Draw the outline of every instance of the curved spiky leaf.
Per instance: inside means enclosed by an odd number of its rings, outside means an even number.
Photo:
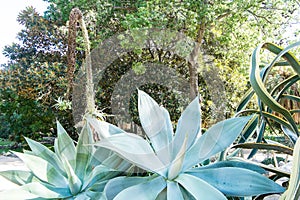
[[[107,198],[107,200],[111,200],[115,198],[117,194],[118,194],[122,191],[130,187],[144,183],[154,178],[152,177],[127,177],[121,176],[123,177],[119,177],[109,180],[104,189],[104,193]]]
[[[294,144],[295,144],[298,138],[298,137],[295,133],[285,126],[281,125],[281,128],[284,133],[293,143]]]
[[[186,173],[197,177],[205,181],[216,188],[223,193],[230,196],[254,196],[262,194],[273,193],[282,193],[285,189],[273,181],[262,175],[251,170],[246,169],[242,168],[232,167],[214,168],[210,169],[203,169],[199,168],[195,168],[187,171]]]
[[[61,160],[61,157],[65,157],[73,168],[75,169],[76,161],[76,152],[74,143],[70,136],[67,133],[60,123],[57,120],[57,139],[55,139],[55,145],[54,143],[55,152],[59,157]]]
[[[178,183],[174,181],[167,181],[167,199],[172,200],[184,200],[183,195],[181,191]]]
[[[272,150],[284,153],[290,155],[294,154],[293,153],[293,149],[289,147],[283,145],[277,144],[258,143],[241,143],[243,144],[239,144],[232,146],[232,148],[236,148],[251,149],[257,149]]]
[[[197,96],[187,107],[180,116],[177,126],[174,139],[172,144],[173,150],[173,159],[175,159],[182,146],[186,136],[187,136],[187,144],[186,149],[188,149],[193,145],[196,140],[196,138],[200,136],[201,122],[201,112],[199,103],[199,99]]]
[[[274,111],[281,113],[286,119],[290,124],[295,132],[298,134],[298,130],[296,125],[289,111],[279,104],[269,93],[265,87],[260,76],[259,69],[259,61],[260,63],[259,57],[259,53],[261,49],[263,46],[269,49],[268,47],[269,43],[266,43],[266,44],[258,46],[254,51],[251,58],[251,59],[250,82],[255,92],[261,101],[268,106]]]
[[[215,162],[215,163],[204,166],[201,166],[201,169],[209,169],[218,168],[231,167],[235,167],[242,168],[254,171],[261,174],[265,174],[267,172],[264,169],[255,164],[247,162],[235,161],[218,161],[220,162]]]
[[[1,176],[13,183],[17,184],[18,185],[23,185],[32,182],[35,178],[33,173],[29,171],[13,170],[9,170],[7,171],[0,171],[0,176]]]
[[[218,153],[222,151],[232,144],[237,137],[241,132],[252,116],[245,117],[238,117],[225,120],[218,123],[213,126],[207,130],[191,148],[187,151],[185,160],[184,161],[184,170],[188,169]]]
[[[186,134],[186,138],[185,136],[183,144],[180,150],[177,155],[177,156],[170,165],[168,172],[168,180],[172,180],[177,177],[180,172],[182,169],[185,156],[187,143],[188,136]]]
[[[81,131],[80,135],[79,136],[75,151],[76,151],[76,164],[75,173],[82,182],[85,176],[85,175],[90,173],[90,167],[89,165],[93,150],[94,147],[90,145],[93,142],[91,129],[89,128],[87,124],[85,124]]]
[[[115,200],[134,199],[152,200],[156,198],[161,191],[166,187],[166,183],[165,179],[161,176],[158,176],[160,177],[154,178],[144,183],[143,183],[129,187],[123,190],[118,194],[116,196],[114,199]]]
[[[66,158],[65,159],[63,155],[62,159],[64,166],[65,169],[67,174],[68,180],[68,186],[72,194],[73,195],[74,195],[78,194],[81,189],[82,185],[82,183],[81,181],[75,173],[74,169],[72,167]]]
[[[16,152],[13,153],[18,156],[26,165],[32,172],[33,174],[41,180],[52,184],[58,187],[65,188],[67,188],[68,182],[64,176],[57,171],[57,169],[50,164],[50,163],[43,159],[36,156],[24,154]]]
[[[175,180],[176,181],[182,185],[182,187],[183,187],[198,200],[204,199],[207,200],[227,200],[227,198],[219,191],[211,185],[201,179],[191,175],[189,174],[183,173],[179,175]]]
[[[117,134],[121,133],[125,133],[125,131],[121,129],[114,125],[104,121],[99,120],[95,118],[87,118],[87,122],[91,128],[92,128],[95,133],[97,133],[98,137],[100,140],[111,136]]]
[[[169,145],[172,140],[173,130],[172,125],[168,111],[162,107],[159,106],[149,95],[142,91],[138,89],[138,108],[139,116],[142,126],[152,145],[155,151],[164,163],[167,164],[170,162],[170,153],[172,152],[167,151],[162,153],[164,154],[161,156],[161,149],[166,149]]]
[[[34,199],[42,198],[49,199],[55,199],[64,198],[67,196],[63,196],[58,193],[57,193],[52,190],[50,190],[46,187],[40,183],[36,182],[32,182],[34,183],[29,183],[20,187],[11,190],[7,190],[3,192],[0,192],[0,195],[1,199],[11,199],[15,200]]]
[[[300,139],[298,139],[296,143],[294,148],[293,159],[293,163],[291,175],[289,183],[289,186],[287,190],[284,194],[284,195],[281,199],[281,200],[298,199],[300,198],[300,169],[299,165],[300,161],[300,153],[299,155],[300,149]]]
[[[61,161],[53,151],[49,150],[50,149],[40,143],[25,137],[26,140],[28,144],[32,151],[31,155],[34,155],[43,159],[46,160],[58,170],[61,174],[66,175],[62,167],[63,165]]]
[[[126,133],[121,133],[123,134],[118,134],[102,140],[94,144],[95,146],[99,146],[113,151],[123,158],[137,166],[143,169],[148,170],[152,172],[155,172],[163,176],[166,176],[166,170],[167,166],[161,162],[154,152],[149,143],[141,137],[134,134]]]

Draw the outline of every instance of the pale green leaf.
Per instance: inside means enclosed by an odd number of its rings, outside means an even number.
[[[90,145],[93,141],[92,138],[92,134],[90,129],[87,124],[85,124],[79,136],[78,142],[76,146],[76,164],[75,173],[82,182],[86,174],[84,173],[89,173],[89,165],[92,153],[93,153],[93,149],[94,147]]]
[[[23,185],[32,182],[35,178],[33,173],[29,171],[13,170],[9,170],[7,171],[0,171],[0,176],[1,176],[13,183],[17,184],[18,185]]]
[[[187,174],[182,173],[174,180],[176,181],[182,185],[186,190],[196,198],[196,200],[203,200],[201,199],[210,200],[227,200],[227,198],[218,190],[203,180],[194,176]]]
[[[244,168],[232,167],[224,167],[207,169],[203,169],[201,168],[194,168],[185,172],[191,175],[195,176],[203,180],[219,190],[225,194],[231,196],[254,196],[262,194],[273,193],[280,193],[284,191],[284,188],[279,185],[266,177],[256,172]]]
[[[68,182],[64,176],[57,171],[57,169],[50,164],[50,163],[43,159],[36,156],[14,152],[26,165],[32,172],[35,176],[36,176],[41,180],[61,188],[66,188],[68,184]]]
[[[138,90],[138,107],[139,117],[143,128],[145,132],[150,140],[153,147],[159,158],[166,164],[170,163],[170,153],[171,148],[166,148],[170,151],[165,152],[160,150],[170,146],[169,145],[172,140],[173,130],[172,125],[168,111],[158,105],[149,95],[142,91]]]
[[[184,170],[190,168],[199,163],[224,150],[231,145],[242,131],[245,126],[251,118],[253,116],[248,116],[246,117],[241,117],[231,118],[220,122],[214,125],[206,131],[192,147],[187,151],[186,156],[184,163]]]
[[[188,139],[187,140],[187,144],[186,149],[188,149],[193,145],[196,140],[196,138],[200,136],[201,122],[201,112],[199,103],[199,99],[197,96],[188,106],[184,111],[181,116],[178,122],[176,130],[174,139],[172,144],[173,148],[173,159],[176,157],[181,148],[183,144],[184,139],[187,135]]]
[[[129,187],[121,191],[114,199],[115,200],[134,199],[152,200],[156,198],[161,191],[166,187],[166,182],[162,176],[155,178],[144,183],[143,183]]]
[[[145,183],[154,178],[152,177],[119,177],[112,179],[107,183],[105,187],[104,192],[108,200],[111,200],[115,198],[117,194],[118,194],[122,191],[130,187],[144,183]]]
[[[183,195],[177,182],[172,181],[168,181],[167,184],[167,199],[170,200],[184,200]]]
[[[70,136],[69,136],[65,130],[58,121],[57,124],[57,139],[55,139],[55,151],[58,156],[59,156],[60,160],[63,155],[66,158],[73,168],[75,168],[76,162],[76,152],[74,143]]]
[[[53,152],[48,148],[40,143],[25,137],[26,140],[32,151],[31,155],[34,155],[39,157],[47,161],[57,169],[61,174],[66,175],[62,167],[63,165],[61,161],[54,152]]]
[[[137,166],[143,169],[158,173],[162,175],[162,176],[166,176],[166,171],[167,167],[162,163],[156,155],[148,142],[139,136],[133,134],[125,133],[121,133],[123,134],[118,134],[102,140],[94,144],[98,146],[109,149],[115,152],[123,158]]]
[[[5,192],[0,192],[0,195],[1,199],[19,200],[30,199],[35,199],[39,197],[49,199],[57,199],[67,197],[60,195],[60,194],[48,189],[48,188],[41,184],[37,182],[33,182],[11,190],[3,191]]]

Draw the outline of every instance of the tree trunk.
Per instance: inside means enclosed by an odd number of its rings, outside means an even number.
[[[189,62],[190,62],[189,69],[190,81],[189,79],[190,89],[190,93],[189,95],[191,100],[192,100],[199,95],[198,86],[198,69],[199,65],[198,61],[199,57],[200,49],[203,37],[204,36],[205,24],[200,24],[198,31],[195,45],[193,50],[190,55]]]
[[[82,18],[82,14],[80,10],[77,8],[73,8],[70,13],[69,18],[68,37],[68,41],[67,60],[68,70],[67,72],[68,86],[66,94],[66,99],[70,99],[70,96],[72,92],[74,75],[76,62],[76,40],[77,24]]]

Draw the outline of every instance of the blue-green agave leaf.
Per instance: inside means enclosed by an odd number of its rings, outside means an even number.
[[[170,147],[169,144],[171,143],[173,136],[173,129],[172,125],[168,111],[158,105],[155,100],[151,98],[148,94],[138,89],[138,108],[139,116],[142,126],[150,141],[152,146],[160,159],[166,164],[170,163],[171,155],[170,148],[165,147]],[[162,151],[162,149],[167,149],[170,151]]]
[[[98,137],[100,140],[106,138],[107,138],[113,135],[121,133],[125,133],[125,131],[112,124],[108,123],[104,121],[99,120],[95,118],[87,118],[87,122],[92,129],[97,133]]]
[[[55,192],[52,190],[50,190],[46,187],[40,183],[36,182],[32,182],[14,189],[3,191],[5,192],[0,192],[0,195],[1,199],[11,199],[15,200],[34,199],[40,198],[49,199],[57,199],[66,197],[61,195],[60,194]]]
[[[0,171],[0,176],[1,176],[13,183],[14,183],[20,186],[21,185],[23,185],[32,182],[35,178],[33,173],[29,171],[13,170],[10,170],[6,171]]]
[[[203,180],[192,175],[183,173],[179,175],[175,180],[176,181],[182,185],[189,193],[193,195],[196,200],[203,200],[201,199],[210,200],[227,200],[227,198],[218,190]]]
[[[287,137],[288,135],[288,137],[293,143],[294,144],[295,144],[298,138],[297,134],[295,133],[291,130],[285,126],[281,125],[281,128],[283,132],[284,132]]]
[[[180,188],[178,183],[174,181],[167,181],[167,199],[172,200],[184,200],[183,195]]]
[[[95,184],[100,183],[102,182],[110,179],[113,178],[119,174],[121,173],[112,169],[110,169],[102,165],[97,165],[92,172],[85,178],[83,187],[81,188],[83,189],[92,187]]]
[[[186,134],[188,138],[187,140],[187,144],[186,148],[188,149],[193,145],[196,140],[197,136],[200,136],[201,122],[201,112],[199,103],[199,99],[197,96],[187,107],[184,111],[179,119],[176,130],[174,140],[172,145],[173,147],[173,159],[175,159],[182,146],[186,136]]]
[[[75,169],[76,163],[76,153],[75,146],[73,141],[66,131],[58,121],[57,122],[57,139],[55,139],[55,142],[54,146],[56,154],[58,155],[60,159],[64,156],[68,161],[73,168],[74,169]]]
[[[192,147],[187,151],[186,156],[184,163],[184,170],[188,169],[218,153],[224,150],[234,142],[234,141],[241,132],[252,116],[245,117],[238,117],[225,120],[218,123],[214,125],[206,131]]]
[[[144,183],[138,184],[127,188],[118,193],[114,199],[115,200],[134,199],[152,200],[156,198],[162,190],[166,187],[166,183],[165,179],[161,176],[154,178]]]
[[[232,167],[226,167],[207,169],[203,169],[199,168],[189,169],[186,173],[197,177],[203,180],[216,188],[222,192],[226,195],[233,196],[254,196],[262,194],[273,193],[282,193],[285,189],[273,181],[262,175],[256,172],[244,168]]]
[[[65,177],[61,174],[60,174],[58,170],[45,160],[39,157],[31,155],[15,152],[13,153],[18,156],[26,165],[32,172],[33,174],[41,180],[52,184],[56,186],[56,187],[67,188],[68,182]]]
[[[93,135],[90,128],[89,128],[87,124],[85,124],[79,136],[77,145],[76,146],[76,164],[75,173],[82,182],[84,178],[87,172],[89,174],[91,169],[89,165],[93,150],[94,147],[89,144],[93,143],[92,135]]]
[[[183,164],[185,156],[186,151],[187,141],[188,138],[187,133],[182,146],[176,157],[171,164],[168,171],[168,180],[172,180],[177,177],[180,172],[182,169]]]
[[[109,180],[105,187],[104,192],[107,199],[107,200],[111,200],[115,198],[120,192],[130,187],[144,183],[145,183],[153,179],[153,177],[119,177]]]
[[[202,171],[202,169],[211,169],[227,167],[235,167],[242,168],[254,171],[261,174],[265,174],[267,172],[264,169],[259,166],[255,164],[250,163],[245,161],[246,162],[236,161],[220,161],[212,164],[200,167]],[[196,167],[195,169],[197,169]]]
[[[82,185],[82,182],[75,173],[74,169],[72,167],[68,161],[64,156],[62,156],[62,160],[68,177],[68,185],[70,190],[72,194],[73,195],[74,195],[78,194],[81,189]]]
[[[48,161],[51,165],[57,169],[61,174],[66,175],[64,170],[62,167],[63,165],[61,161],[53,151],[49,150],[50,149],[40,143],[25,137],[26,140],[28,144],[32,151],[31,155],[34,155]]]
[[[148,142],[141,137],[134,134],[126,133],[114,135],[108,138],[95,143],[95,145],[101,147],[106,148],[115,152],[123,158],[130,162],[139,167],[150,171],[155,172],[163,176],[166,176],[166,172],[167,166],[161,162],[154,152],[152,148]]]

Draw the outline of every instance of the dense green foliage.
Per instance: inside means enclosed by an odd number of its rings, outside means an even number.
[[[70,1],[58,0],[46,0],[50,5],[42,17],[32,8],[27,8],[21,12],[18,18],[18,22],[26,27],[17,35],[20,42],[7,46],[4,50],[4,54],[11,60],[3,66],[14,75],[13,70],[21,70],[23,74],[27,69],[43,68],[46,74],[52,72],[52,66],[60,66],[63,72],[67,65],[66,61],[68,16],[72,8],[77,7],[83,12],[91,43],[92,49],[96,47],[103,41],[115,34],[121,33],[138,28],[166,28],[183,33],[199,43],[201,48],[201,54],[210,57],[208,65],[203,65],[202,56],[199,57],[198,81],[199,89],[203,96],[203,118],[205,126],[232,115],[237,104],[247,86],[246,72],[249,55],[258,42],[267,38],[272,41],[277,41],[275,37],[280,37],[291,20],[297,8],[295,1],[280,1],[276,0],[268,1],[187,1],[128,1],[95,0],[91,1],[81,0]],[[111,110],[110,99],[113,87],[126,71],[136,66],[140,63],[150,62],[161,63],[169,63],[168,66],[176,68],[182,59],[174,57],[159,60],[158,55],[168,53],[157,50],[153,50],[154,57],[147,56],[144,51],[137,51],[133,53],[126,55],[121,59],[117,60],[108,68],[106,80],[111,80],[104,84],[104,80],[99,80],[97,92],[98,107],[109,113]],[[176,102],[180,102],[177,93],[166,89],[163,95],[160,90],[161,86],[155,85],[147,85],[142,88],[154,96],[168,97],[160,102],[168,108],[173,107],[178,108],[170,111],[174,119],[178,119],[180,111]],[[224,103],[221,107],[214,96],[213,89],[208,87],[210,80],[206,79],[205,69],[211,69],[213,65],[224,84],[225,93],[220,101]],[[50,100],[45,103],[37,99],[42,95],[34,95],[36,99],[30,98],[39,107],[50,111],[52,116],[57,116],[56,111],[51,110],[56,101],[59,97],[64,98],[65,91],[53,89],[49,95]],[[44,77],[34,74],[29,77],[33,87],[21,86],[26,94],[31,93],[32,89],[43,94],[48,92],[48,87],[41,87],[42,91],[37,88],[33,83],[43,82]],[[79,30],[77,41],[77,68],[81,65],[84,52],[83,37]],[[181,74],[189,80],[190,76],[187,63],[181,63],[182,69]],[[73,124],[70,110],[66,112],[68,124],[66,128],[70,131]],[[6,117],[13,117],[9,114],[14,111],[7,111]],[[136,114],[135,106],[130,112]],[[175,102],[168,106],[166,102]],[[135,114],[132,119],[139,119]],[[60,77],[66,77],[61,72]],[[54,117],[51,124],[55,124]],[[136,100],[131,102],[133,106]],[[216,110],[221,113],[215,114]]]

